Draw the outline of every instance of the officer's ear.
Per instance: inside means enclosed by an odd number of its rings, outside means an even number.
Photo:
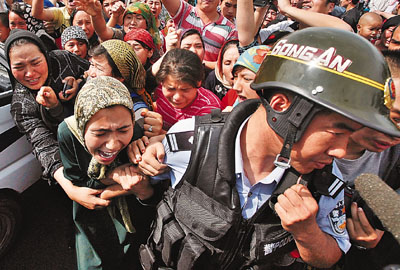
[[[271,108],[278,112],[282,112],[286,110],[290,107],[291,103],[291,100],[286,94],[282,93],[276,93],[272,95],[270,99],[270,104]]]

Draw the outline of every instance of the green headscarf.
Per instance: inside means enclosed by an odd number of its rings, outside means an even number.
[[[159,35],[159,31],[157,27],[155,18],[147,4],[140,2],[135,2],[127,7],[123,16],[125,19],[125,15],[130,13],[139,14],[143,16],[146,21],[147,27],[146,31],[147,30],[151,35],[153,39],[153,41],[158,51],[161,47],[161,40]]]

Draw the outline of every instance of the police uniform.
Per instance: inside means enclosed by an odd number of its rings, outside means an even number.
[[[276,185],[280,180],[284,172],[282,168],[276,167],[269,175],[252,186],[245,175],[243,167],[242,155],[240,149],[240,134],[248,118],[242,125],[236,138],[235,149],[236,187],[238,191],[242,208],[242,216],[247,219],[251,217],[269,198]],[[351,245],[345,226],[344,199],[343,189],[336,198],[321,196],[319,203],[319,210],[317,216],[317,222],[321,230],[330,235],[336,240],[341,250],[345,253],[348,251]],[[163,142],[165,150],[165,162],[171,169],[169,177],[174,188],[182,178],[189,163],[190,157],[190,151],[184,151],[172,152],[165,138]],[[180,121],[171,128],[168,133],[174,133],[194,130],[194,117]],[[341,178],[340,172],[334,163],[333,170],[333,174]],[[161,177],[155,177],[155,179],[161,179]]]

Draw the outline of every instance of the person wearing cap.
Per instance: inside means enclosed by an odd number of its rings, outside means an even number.
[[[384,51],[382,50],[387,50],[391,40],[392,34],[396,26],[400,24],[400,16],[393,16],[385,21],[382,26],[381,31],[380,38],[375,44],[375,45],[379,50]]]
[[[96,189],[98,198],[114,202],[107,207],[98,206],[94,209],[88,209],[73,201],[73,216],[75,227],[77,269],[138,269],[138,259],[137,248],[140,242],[145,240],[145,232],[151,221],[152,207],[144,206],[143,201],[152,196],[153,192],[147,179],[136,173],[135,168],[130,164],[126,154],[126,147],[133,140],[141,136],[134,127],[135,119],[133,108],[133,103],[128,90],[119,80],[110,77],[100,76],[85,83],[77,97],[75,107],[74,115],[67,118],[60,124],[58,131],[58,139],[64,175],[74,186]],[[139,217],[138,207],[145,208]]]
[[[364,126],[398,137],[400,132],[389,118],[389,109],[383,104],[384,86],[390,75],[386,62],[380,52],[366,40],[350,32],[331,28],[310,27],[288,35],[278,41],[263,61],[251,86],[261,99],[251,99],[238,104],[227,117],[216,112],[210,115],[180,121],[169,130],[163,143],[153,142],[146,150],[139,168],[150,173],[168,165],[171,185],[158,206],[158,212],[152,234],[146,245],[141,248],[141,260],[145,268],[150,270],[153,265],[183,269],[305,269],[304,263],[317,268],[330,268],[350,249],[350,243],[346,228],[346,217],[344,207],[344,183],[333,159],[345,157],[347,144],[352,133]],[[361,57],[350,47],[357,49],[370,57]],[[306,57],[300,56],[303,50],[311,53]],[[160,180],[164,177],[157,175]]]
[[[82,30],[82,28],[78,26],[71,26],[67,28],[66,28],[62,34],[61,37],[61,41],[62,47],[63,49],[75,54],[80,57],[87,60],[89,43],[86,33]]]

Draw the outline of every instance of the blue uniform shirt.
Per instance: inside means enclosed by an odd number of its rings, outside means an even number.
[[[244,126],[248,119],[242,123],[236,137],[235,146],[235,164],[236,186],[240,199],[242,210],[242,216],[247,219],[253,216],[256,211],[267,201],[284,174],[284,169],[277,167],[266,177],[252,186],[249,182],[243,170],[243,163],[240,145],[240,135]],[[347,252],[351,246],[348,234],[345,228],[346,222],[346,216],[344,210],[344,190],[334,199],[326,196],[321,196],[319,203],[319,209],[316,218],[320,229],[334,238],[343,252]],[[176,186],[182,178],[189,163],[191,151],[171,152],[165,138],[163,142],[165,150],[165,163],[169,166],[171,170],[168,175],[164,174],[153,178],[153,181],[170,178],[172,187]],[[195,122],[193,118],[180,121],[170,128],[169,133],[183,132],[194,130]],[[333,174],[341,178],[340,172],[334,162],[333,167]]]

